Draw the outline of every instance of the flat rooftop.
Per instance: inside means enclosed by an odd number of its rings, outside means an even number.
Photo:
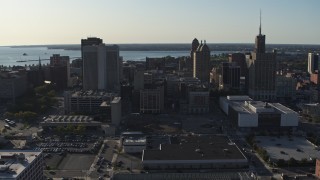
[[[94,126],[99,126],[103,123],[97,121],[93,121],[93,117],[80,115],[49,115],[44,121],[40,123],[43,126],[55,126],[64,125],[68,124],[77,125]]]
[[[92,121],[93,119],[93,118],[89,116],[77,115],[51,115],[47,117],[44,121],[44,122],[49,123],[66,122],[86,122],[88,123]]]
[[[0,179],[14,179],[30,165],[41,153],[41,151],[37,151],[29,150],[25,151],[17,150],[0,150]]]
[[[279,103],[267,103],[260,101],[230,101],[229,104],[231,107],[239,113],[247,114],[262,113],[279,113],[283,114],[296,113],[296,112],[285,106]]]
[[[196,180],[194,179],[215,180],[250,180],[254,179],[250,177],[249,173],[243,172],[217,172],[199,173],[195,172],[191,173],[163,173],[155,172],[157,173],[133,174],[122,174],[120,173],[114,174],[113,180],[142,180],[140,179],[146,180],[161,180],[168,179],[172,180],[175,179],[182,180],[189,179]]]
[[[264,148],[268,153],[271,159],[281,159],[288,160],[292,157],[297,160],[301,160],[305,158],[308,160],[316,158],[320,158],[320,152],[317,147],[303,137],[293,137],[289,138],[286,136],[280,137],[258,136],[255,138],[257,142],[258,140],[258,146]]]
[[[123,141],[123,145],[138,144],[146,144],[146,137],[128,137],[127,139],[126,137]]]
[[[165,144],[160,146],[160,149],[145,150],[144,153],[143,160],[214,160],[233,159],[237,159],[246,160],[245,156],[243,155],[235,144],[230,142],[230,140],[225,136],[179,136],[171,139],[171,144]]]
[[[97,91],[89,90],[87,91],[76,91],[72,93],[72,97],[90,97],[94,98],[99,97],[114,97],[118,95],[116,93],[112,93],[104,91]]]

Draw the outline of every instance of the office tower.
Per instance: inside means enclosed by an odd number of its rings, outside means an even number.
[[[255,45],[255,50],[251,54],[248,64],[249,72],[248,76],[249,80],[249,96],[255,100],[259,100],[270,101],[274,100],[276,95],[275,85],[276,69],[276,53],[265,53],[265,35],[261,35],[261,15],[260,17],[260,23],[259,34],[256,38]]]
[[[317,71],[315,70],[319,70],[318,65],[319,67],[319,54],[312,53],[308,53],[308,72],[309,74],[313,74]]]
[[[83,72],[83,90],[96,90],[119,91],[120,87],[120,72],[119,47],[116,45],[108,46],[102,43],[102,40],[98,38],[89,38],[86,40],[81,40],[82,46]]]
[[[239,66],[235,63],[225,62],[223,63],[222,64],[221,80],[220,82],[219,89],[230,90],[239,90],[240,88],[240,66]]]
[[[94,37],[90,37],[86,39],[82,39],[81,42],[81,51],[84,46],[88,46],[99,45],[103,43],[103,40],[99,38]]]
[[[140,90],[140,113],[147,113],[145,114],[151,113],[151,114],[155,113],[155,114],[163,112],[164,108],[164,86],[160,86],[156,87],[147,89]]]
[[[229,55],[229,62],[234,63],[236,63],[239,67],[240,65],[240,71],[241,71],[240,75],[244,77],[247,75],[247,67],[245,54],[241,53],[234,53]]]
[[[193,63],[193,60],[194,54],[199,46],[200,45],[198,40],[197,39],[196,37],[192,42],[192,46],[190,56]]]
[[[70,60],[69,56],[60,56],[60,54],[53,54],[50,58],[50,77],[51,83],[55,85],[55,88],[59,90],[62,90],[68,87],[68,85],[70,77]]]
[[[107,79],[106,77],[107,82],[106,89],[110,91],[119,92],[120,90],[120,75],[122,72],[121,67],[122,61],[122,57],[119,56],[119,46],[115,45],[110,45],[112,46],[106,46],[107,55],[106,56],[107,59],[106,64],[106,73]]]
[[[194,77],[198,78],[201,82],[205,83],[209,83],[210,73],[209,60],[210,62],[210,51],[204,40],[204,44],[203,45],[201,40],[201,43],[193,54],[193,77]]]

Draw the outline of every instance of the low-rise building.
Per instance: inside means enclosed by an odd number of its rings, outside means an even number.
[[[225,136],[180,136],[171,139],[171,144],[161,144],[159,149],[148,149],[143,151],[142,162],[144,169],[154,170],[152,169],[180,170],[187,169],[195,171],[195,170],[214,169],[239,169],[248,168],[248,159],[244,156],[235,143],[233,143]]]
[[[122,114],[121,101],[121,97],[119,97],[114,93],[110,93],[103,91],[94,91],[90,90],[90,91],[65,92],[65,98],[64,96],[65,104],[65,113],[67,114],[72,112],[77,113],[89,115],[101,115],[101,120],[107,122],[105,121],[109,121],[115,125],[119,125],[121,120]]]
[[[191,91],[193,92],[189,92],[188,110],[188,113],[194,114],[207,113],[209,112],[209,91]]]
[[[101,122],[93,121],[93,118],[89,116],[75,115],[50,115],[42,122],[40,122],[40,126],[44,127],[42,128],[51,127],[55,127],[62,126],[64,127],[69,125],[76,126],[81,125],[87,128],[91,127],[92,128],[100,128],[101,126]]]
[[[0,150],[0,179],[13,180],[31,180],[42,179],[44,178],[43,174],[44,164],[43,155],[41,151],[23,150]]]
[[[315,174],[317,178],[320,178],[320,159],[317,159],[316,162]]]
[[[299,120],[298,119],[298,113],[286,107],[279,103],[270,103],[259,101],[239,101],[229,99],[224,97],[225,98],[220,98],[220,106],[224,111],[227,109],[226,113],[231,121],[233,122],[235,126],[240,128],[244,130],[257,129],[275,130],[284,129],[295,129],[298,125]],[[244,99],[247,97],[243,97]]]
[[[65,99],[65,109],[66,113],[74,112],[77,113],[97,113],[100,111],[100,107],[103,102],[108,102],[110,103],[116,96],[117,98],[117,94],[113,93],[109,93],[104,91],[94,91],[91,90],[87,91],[79,91],[71,92],[69,91],[65,92],[64,101]]]
[[[147,140],[146,139],[146,135],[141,132],[123,132],[121,136],[121,143],[123,147],[124,152],[127,153],[139,153],[144,152],[142,151],[146,149]]]

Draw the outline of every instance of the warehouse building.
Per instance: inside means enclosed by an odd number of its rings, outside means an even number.
[[[148,149],[143,151],[142,162],[144,169],[155,170],[159,169],[166,170],[178,170],[188,169],[192,170],[215,169],[242,169],[248,167],[248,160],[242,153],[235,144],[231,142],[226,136],[180,136],[176,137],[171,137],[171,144],[161,144],[159,149]]]
[[[255,129],[266,130],[282,130],[284,129],[291,130],[295,129],[298,125],[298,113],[286,107],[279,103],[269,103],[260,101],[244,100],[240,100],[241,96],[235,100],[231,96],[226,98],[220,98],[220,106],[222,110],[226,113],[235,126],[243,130],[250,130]],[[243,96],[242,99],[248,98]]]

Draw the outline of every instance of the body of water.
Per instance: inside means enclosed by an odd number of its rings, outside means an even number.
[[[19,65],[23,66],[27,65],[38,64],[39,57],[43,65],[49,63],[50,56],[54,54],[59,54],[63,56],[69,56],[71,60],[73,60],[81,57],[81,50],[75,50],[53,49],[49,49],[45,47],[0,47],[0,65],[7,66]],[[124,61],[130,60],[137,61],[145,61],[146,57],[161,57],[170,56],[174,57],[189,56],[191,52],[187,51],[120,51],[120,56],[122,56]],[[229,51],[212,51],[211,54],[231,53]],[[16,62],[18,61],[24,61],[22,62]]]

